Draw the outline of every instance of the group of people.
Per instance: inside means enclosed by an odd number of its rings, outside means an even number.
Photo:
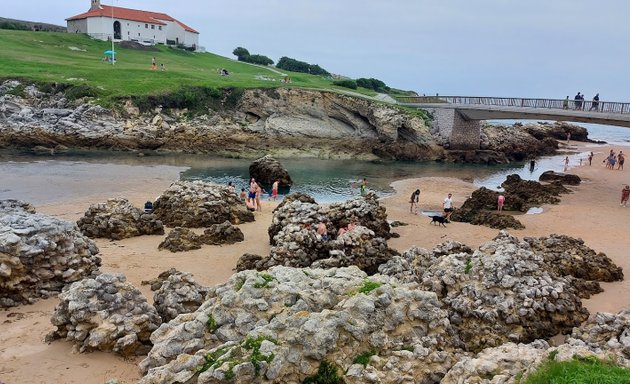
[[[448,193],[447,197],[443,201],[442,205],[443,211],[443,217],[448,221],[451,215],[454,210],[452,195],[452,193]],[[419,204],[419,200],[421,192],[420,189],[416,189],[411,195],[410,200],[410,213],[417,214]]]
[[[579,91],[574,98],[574,102],[575,110],[584,110],[585,103],[584,100],[584,95]],[[599,110],[599,92],[593,98],[591,104],[590,110]],[[569,96],[566,96],[566,98],[563,102],[563,109],[569,109]]]
[[[240,199],[244,202],[250,211],[262,211],[262,205],[261,203],[262,195],[267,193],[257,181],[253,178],[251,178],[248,191],[244,188],[242,188],[239,195]],[[272,184],[272,190],[269,199],[275,201],[278,196],[279,180],[275,180]],[[232,182],[228,182],[228,190],[233,193],[236,193],[235,187]]]
[[[152,71],[156,71],[157,69],[157,65],[156,58],[154,57],[152,57],[151,68]],[[166,69],[164,63],[160,63],[160,71],[165,71]]]
[[[611,149],[609,154],[606,159],[605,158],[603,162],[605,163],[606,168],[611,169],[611,170],[615,169],[615,165],[617,165],[617,170],[623,170],[623,168],[625,160],[625,156],[621,150],[618,154],[615,154],[614,150]]]

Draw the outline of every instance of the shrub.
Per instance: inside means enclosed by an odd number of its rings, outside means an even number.
[[[97,93],[94,89],[87,85],[82,84],[80,85],[76,85],[69,88],[65,90],[64,95],[68,100],[74,100],[85,97],[96,97]]]
[[[364,88],[373,90],[377,92],[388,92],[390,88],[382,81],[374,78],[360,78],[356,80],[357,85]]]
[[[212,314],[209,314],[206,323],[206,328],[207,328],[209,332],[214,333],[218,327],[217,323]]]
[[[330,75],[330,73],[318,65],[314,65],[304,62],[289,58],[285,56],[280,59],[275,67],[289,71],[305,73],[316,75],[322,75],[326,76]]]
[[[262,65],[266,66],[267,65],[271,65],[275,62],[266,56],[258,54],[251,55],[248,50],[242,47],[238,47],[234,49],[233,54],[237,57],[238,61],[246,62],[254,64]]]
[[[376,282],[369,280],[365,279],[367,280],[364,280],[363,285],[359,288],[358,293],[368,294],[369,293],[373,290],[382,286],[382,283]]]
[[[333,82],[333,85],[335,85],[351,89],[357,89],[357,82],[353,80],[349,79],[345,80],[338,80]]]
[[[343,384],[344,380],[339,376],[337,368],[332,364],[324,360],[321,362],[317,372],[315,375],[308,377],[303,381],[303,384]]]
[[[11,21],[4,21],[0,22],[0,29],[15,30],[26,30],[30,31],[32,29],[27,25],[22,23]]]
[[[355,364],[360,364],[364,366],[364,367],[368,365],[369,361],[372,356],[376,355],[376,351],[372,350],[363,353],[356,357],[353,362]]]
[[[166,109],[170,109],[174,108],[181,109],[187,108],[193,113],[206,113],[209,107],[218,110],[233,109],[241,99],[243,93],[242,89],[231,88],[219,89],[204,87],[195,87],[187,86],[167,94],[134,96],[131,99],[141,112],[148,112],[159,106]]]

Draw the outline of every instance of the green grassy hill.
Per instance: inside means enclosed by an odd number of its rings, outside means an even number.
[[[199,86],[213,88],[256,88],[285,86],[348,91],[344,88],[331,85],[333,81],[317,76],[270,69],[243,63],[210,53],[196,53],[159,45],[156,51],[120,48],[116,45],[117,62],[114,66],[102,60],[105,56],[104,51],[111,49],[111,43],[95,40],[83,35],[63,33],[0,30],[0,79],[19,78],[45,83],[59,83],[86,84],[96,90],[99,97],[104,101],[126,96],[151,95],[172,92],[183,86]],[[166,71],[151,71],[151,59],[154,55],[158,64],[165,63]],[[281,83],[282,75],[276,72],[286,73],[291,78],[291,84]],[[220,76],[217,71],[222,67],[230,72],[231,76]],[[373,95],[373,91],[358,89],[361,94]]]

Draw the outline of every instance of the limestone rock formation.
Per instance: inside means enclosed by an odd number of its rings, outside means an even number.
[[[304,203],[316,204],[316,203],[315,199],[308,195],[304,193],[300,192],[295,192],[285,196],[282,201],[274,210],[274,212],[281,209],[283,206],[297,200]]]
[[[344,202],[331,204],[326,211],[326,215],[334,228],[340,228],[340,224],[343,220],[348,223],[353,222],[357,224],[368,228],[373,231],[377,237],[381,237],[388,240],[391,237],[390,226],[388,221],[385,207],[381,206],[378,201],[378,197],[373,193],[368,193],[367,196],[354,198]]]
[[[543,340],[537,340],[530,344],[517,344],[509,342],[499,346],[485,349],[475,356],[465,356],[454,365],[448,372],[440,383],[445,384],[476,383],[513,383],[515,378],[532,367],[540,364],[550,346]]]
[[[350,382],[362,382],[371,377],[383,383],[405,382],[438,382],[455,362],[456,339],[452,336],[447,316],[434,293],[421,291],[415,283],[403,284],[386,277],[375,277],[371,280],[355,267],[324,270],[275,267],[265,273],[246,271],[235,274],[227,283],[211,288],[207,300],[196,312],[182,315],[160,327],[151,337],[154,346],[140,367],[145,374],[141,384],[185,382],[198,383],[233,381],[238,382],[301,382],[316,372],[323,360],[334,363]],[[357,357],[372,350],[374,355],[366,367],[353,363]]]
[[[529,134],[539,139],[550,138],[557,140],[564,141],[567,137],[567,133],[571,133],[571,140],[576,141],[588,142],[588,131],[586,128],[567,122],[559,122],[547,123],[544,122],[530,123],[520,126]]]
[[[213,224],[218,224],[228,221],[234,224],[254,221],[254,215],[246,207],[236,194],[231,192],[225,187],[197,180],[195,181],[179,181],[172,184],[155,202],[153,212],[166,226],[197,227],[208,227]]]
[[[558,181],[562,184],[574,185],[578,185],[581,183],[581,179],[578,175],[570,174],[557,173],[553,171],[546,171],[539,177],[539,181],[544,182],[549,182]]]
[[[254,161],[253,161],[249,167],[249,172],[250,178],[254,178],[256,181],[265,185],[272,185],[277,179],[279,182],[279,186],[284,187],[290,187],[293,183],[293,182],[288,172],[279,161],[268,155],[265,156]]]
[[[402,281],[418,281],[424,289],[436,292],[448,310],[451,323],[468,350],[478,351],[488,347],[495,347],[507,342],[528,342],[566,332],[586,319],[589,314],[580,301],[581,294],[574,283],[574,277],[560,275],[548,266],[544,251],[533,249],[527,242],[518,240],[503,231],[493,240],[485,243],[473,252],[467,251],[465,247],[449,243],[431,252],[413,249],[381,266],[379,271],[396,277]],[[587,264],[578,256],[574,258],[577,268]]]
[[[178,272],[174,268],[160,274],[151,287],[154,292],[154,305],[164,324],[181,314],[193,312],[204,302],[209,289],[197,283],[194,279],[191,273]]]
[[[164,240],[158,245],[158,250],[166,249],[172,252],[183,252],[196,249],[200,249],[203,243],[202,236],[198,235],[193,231],[187,228],[177,227],[170,231]]]
[[[215,224],[211,225],[209,228],[205,229],[201,239],[204,244],[216,245],[227,244],[233,244],[244,240],[244,236],[241,230],[237,227],[233,225],[228,221],[223,222],[225,223]]]
[[[624,275],[621,267],[617,266],[603,253],[597,253],[589,247],[585,246],[583,240],[574,238],[564,235],[551,234],[550,236],[538,238],[527,237],[522,240],[528,243],[532,250],[543,255],[547,270],[552,271],[561,276],[571,276],[579,280],[573,284],[581,284],[580,294],[587,298],[591,294],[602,292],[598,281],[609,282],[623,280]],[[589,282],[585,284],[581,280]]]
[[[84,216],[77,221],[77,225],[86,236],[93,238],[107,238],[115,240],[144,235],[160,235],[164,234],[164,229],[161,221],[157,219],[156,215],[150,213],[146,213],[141,209],[133,206],[127,199],[122,198],[108,199],[105,203],[93,204],[90,206]]]
[[[77,281],[98,272],[101,261],[97,255],[99,251],[93,241],[81,234],[75,224],[37,213],[29,203],[12,200],[0,201],[0,307],[8,307],[35,302],[40,297],[50,297],[60,292],[64,285]]]
[[[213,100],[211,113],[190,118],[184,110],[156,108],[141,111],[128,100],[121,103],[123,112],[109,110],[89,103],[72,102],[64,98],[61,87],[49,87],[50,92],[39,92],[35,86],[26,85],[24,97],[6,93],[21,83],[7,81],[0,88],[0,145],[31,147],[40,146],[50,149],[60,146],[111,148],[126,150],[163,150],[204,153],[255,158],[267,154],[286,155],[287,148],[292,148],[291,154],[328,158],[399,159],[439,159],[443,151],[429,131],[426,122],[420,117],[409,114],[395,107],[337,93],[300,89],[226,89]],[[164,105],[165,96],[147,97],[144,104]]]
[[[507,126],[501,125],[483,125],[481,132],[481,139],[480,148],[495,153],[504,155],[507,161],[486,161],[486,163],[503,163],[509,161],[523,161],[535,157],[543,155],[554,154],[558,146],[557,141],[545,135],[537,136],[532,135],[520,125]]]
[[[615,314],[599,312],[591,315],[587,321],[579,327],[574,328],[567,342],[570,346],[587,348],[596,353],[605,353],[608,358],[612,358],[620,365],[630,368],[630,310],[624,310]]]
[[[513,216],[496,213],[498,195],[502,194],[505,198],[503,211],[515,211],[526,212],[529,208],[539,206],[543,204],[557,204],[560,200],[558,196],[563,193],[570,193],[558,180],[548,184],[543,184],[535,181],[523,180],[518,175],[514,174],[508,176],[502,184],[504,191],[500,193],[483,187],[473,192],[470,198],[466,200],[462,206],[454,211],[450,218],[454,221],[467,222],[477,225],[484,225],[492,228],[503,229],[509,228],[520,229],[524,228],[521,222]]]
[[[370,274],[376,273],[378,266],[397,254],[395,250],[388,248],[385,238],[391,237],[390,228],[384,208],[380,206],[375,195],[370,194],[342,203],[332,204],[328,207],[321,207],[307,196],[296,195],[274,210],[274,215],[268,231],[270,238],[271,248],[269,257],[261,258],[244,255],[237,265],[237,270],[253,268],[263,270],[276,265],[299,267],[306,267],[314,265],[327,268],[355,265]],[[350,231],[342,238],[337,238],[338,228],[345,227],[349,224],[355,225],[355,229]],[[317,232],[317,227],[321,222],[327,227],[328,239],[324,239]]]
[[[155,308],[148,304],[146,298],[126,280],[125,276],[121,274],[102,274],[94,278],[87,278],[67,286],[59,296],[60,302],[55,309],[50,322],[58,328],[48,336],[48,340],[63,338],[76,344],[81,352],[97,350],[104,351],[112,351],[123,356],[141,355],[146,353],[150,347],[149,336],[161,325],[161,320]]]

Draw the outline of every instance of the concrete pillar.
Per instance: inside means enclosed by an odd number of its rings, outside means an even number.
[[[446,142],[447,149],[462,150],[474,150],[480,148],[481,124],[481,120],[468,120],[455,109],[445,108],[437,108],[428,110],[433,114],[433,131],[436,131]]]

